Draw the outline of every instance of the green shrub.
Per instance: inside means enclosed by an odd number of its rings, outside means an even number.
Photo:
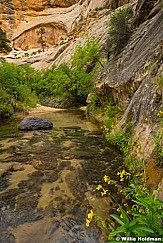
[[[93,38],[92,38],[86,42],[85,45],[85,46],[78,45],[75,52],[72,56],[72,64],[73,68],[77,69],[78,70],[82,70],[86,71],[87,66],[91,64],[94,65],[99,60],[100,56],[100,46],[98,42]]]
[[[0,119],[5,118],[7,118],[11,116],[12,114],[13,116],[14,110],[13,108],[12,105],[8,104],[0,103]]]
[[[150,194],[149,196],[145,197],[138,197],[134,200],[133,201],[135,204],[135,208],[138,210],[133,210],[129,213],[127,213],[122,207],[118,207],[120,208],[121,218],[119,215],[113,214],[111,216],[118,224],[119,226],[115,228],[111,224],[109,225],[112,232],[110,233],[108,238],[109,242],[115,242],[115,237],[120,237],[119,239],[123,241],[124,237],[163,237],[163,222],[162,224],[163,216],[163,204],[160,200],[156,200],[153,195]],[[137,242],[139,241],[134,241]]]
[[[53,66],[53,67],[42,72],[39,79],[35,83],[34,81],[33,87],[36,91],[36,92],[41,98],[53,96],[55,100],[56,98],[63,99],[67,99],[71,100],[74,105],[85,104],[87,96],[93,89],[94,85],[92,81],[94,73],[93,70],[100,55],[99,44],[93,39],[88,40],[83,48],[81,45],[77,46],[76,51],[72,57],[72,65],[71,69],[68,64],[64,63],[58,66],[59,67]],[[92,65],[90,70],[88,73],[88,65]]]
[[[129,134],[127,133],[122,132],[124,131],[118,130],[117,131],[109,133],[106,132],[105,135],[107,140],[113,144],[117,145],[120,149],[122,152],[124,156],[124,157],[128,156],[131,146],[131,139]]]
[[[9,47],[10,40],[8,40],[6,36],[6,32],[4,31],[0,28],[0,51],[6,50],[7,51],[11,51],[12,50],[10,46]]]
[[[158,87],[162,89],[163,87],[163,76],[159,75],[161,76],[157,76],[155,79],[156,83],[158,86]]]
[[[155,137],[154,146],[155,144],[154,153],[156,161],[156,163],[157,165],[162,167],[163,165],[163,128],[161,127],[158,131]]]
[[[24,110],[26,107],[31,106],[35,106],[37,101],[37,98],[34,91],[32,91],[33,87],[32,89],[33,82],[36,78],[37,77],[36,72],[33,68],[26,64],[22,66],[18,66],[12,63],[8,63],[3,61],[0,65],[0,95],[1,111],[1,115],[3,112],[3,116],[4,118],[6,112],[6,116],[9,116],[13,114],[13,110]]]
[[[114,54],[118,54],[127,43],[130,37],[129,19],[132,17],[132,13],[131,9],[119,9],[119,10],[112,13],[110,18],[109,29],[109,37],[108,44],[109,50],[112,50]]]

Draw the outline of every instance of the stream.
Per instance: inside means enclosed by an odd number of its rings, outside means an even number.
[[[19,120],[11,120],[6,123],[0,123],[0,225],[0,243],[96,243],[107,242],[106,237],[102,237],[101,230],[96,224],[91,224],[89,228],[85,226],[85,222],[88,212],[92,209],[105,220],[108,217],[110,208],[113,207],[112,202],[106,197],[101,197],[100,193],[96,190],[97,185],[102,184],[104,175],[109,175],[112,179],[116,179],[121,163],[119,151],[113,146],[107,143],[99,127],[87,119],[82,111],[59,111],[36,115],[39,117],[46,118],[53,122],[54,126],[52,130],[48,130],[30,131],[26,132],[18,130]],[[116,189],[112,188],[113,192],[116,197]]]

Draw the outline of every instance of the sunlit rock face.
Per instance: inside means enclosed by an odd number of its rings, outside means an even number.
[[[46,48],[54,47],[59,44],[64,42],[70,36],[75,38],[81,32],[87,32],[91,25],[91,22],[101,18],[101,11],[104,15],[104,10],[112,8],[112,1],[104,0],[37,0],[0,0],[0,16],[1,28],[6,31],[8,37],[12,42],[12,47],[17,49],[20,48],[23,50],[28,50],[32,48],[40,48],[40,44],[38,42],[39,37],[37,33],[40,27],[45,28],[45,33],[43,37],[46,44]],[[117,1],[116,7],[123,4],[128,0]]]
[[[70,61],[72,55],[77,45],[81,43],[84,44],[87,39],[86,36],[96,36],[102,45],[104,43],[108,35],[108,16],[110,12],[109,5],[107,0],[101,0],[97,1],[93,0],[55,0],[43,1],[10,0],[2,0],[0,3],[0,21],[2,22],[1,27],[6,31],[7,37],[11,40],[12,52],[6,57],[6,61],[10,61],[20,65],[27,62],[37,69],[47,68],[53,64],[59,65],[61,63]],[[43,47],[40,41],[40,37],[44,43],[44,51],[42,54]],[[45,30],[41,37],[40,29]],[[31,53],[35,53],[38,51],[37,55],[31,55]],[[28,53],[22,54],[23,51]]]
[[[108,19],[112,8],[116,8],[117,6],[122,5],[129,0],[116,1],[116,6],[112,6],[112,0],[102,0],[41,0],[2,0],[0,3],[0,20],[2,29],[6,31],[8,37],[11,41],[12,52],[6,56],[6,60],[10,62],[10,61],[20,65],[27,62],[35,68],[38,69],[44,69],[54,64],[57,65],[64,62],[69,62],[75,50],[77,45],[85,43],[90,36],[96,37],[102,46],[108,37]],[[39,33],[40,29],[44,29],[42,36]],[[44,48],[40,41],[40,37],[44,43]],[[36,54],[30,54],[32,53],[38,53]]]
[[[50,6],[55,6],[64,7],[68,7],[80,1],[78,0],[48,0],[43,2],[45,2],[45,5]]]
[[[2,0],[0,3],[0,16],[1,26],[7,33],[8,38],[16,42],[14,47],[16,47],[20,44],[19,48],[30,48],[34,46],[35,48],[39,47],[37,41],[36,35],[37,29],[40,25],[45,26],[46,30],[46,38],[47,44],[51,44],[52,38],[54,39],[53,43],[59,43],[59,37],[56,38],[57,33],[61,37],[65,35],[65,31],[63,27],[59,27],[58,19],[55,20],[54,17],[55,13],[57,13],[59,6],[61,10],[59,14],[63,14],[65,12],[64,9],[70,7],[80,1],[78,0]],[[20,37],[16,37],[16,41],[15,40],[15,35]],[[50,18],[54,18],[51,22]],[[23,29],[25,33],[22,35]],[[32,40],[31,36],[33,36],[34,40]],[[53,36],[53,32],[55,33]]]
[[[66,40],[67,36],[67,32],[64,26],[55,24],[56,23],[49,23],[41,27],[42,26],[37,26],[28,30],[24,32],[14,40],[14,42],[13,46],[15,49],[20,48],[23,50],[26,50],[34,48],[41,48],[41,44],[39,43],[39,39],[41,35],[40,36],[39,32],[42,27],[44,31],[43,37],[46,49],[54,46],[57,45]]]

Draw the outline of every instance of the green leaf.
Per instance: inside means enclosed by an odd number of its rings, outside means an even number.
[[[124,223],[119,216],[115,214],[111,214],[111,217],[115,219],[119,224],[124,225]]]
[[[142,199],[138,200],[131,200],[134,202],[139,205],[141,205],[148,208],[149,207],[149,203],[147,203]],[[137,199],[138,199],[138,198],[137,197]]]
[[[153,229],[150,228],[145,226],[143,224],[141,225],[137,225],[136,227],[136,224],[133,228],[133,230],[140,230],[140,232],[143,231],[151,233],[154,233]]]
[[[110,224],[109,223],[109,228],[113,231],[116,229]]]
[[[132,215],[145,219],[148,219],[148,216],[145,214],[137,212],[133,212]]]
[[[124,209],[120,206],[119,208],[121,212],[123,217],[124,223],[128,224],[129,223],[129,219],[127,214]]]

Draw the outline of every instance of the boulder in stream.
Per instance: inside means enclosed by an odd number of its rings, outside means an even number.
[[[35,117],[31,116],[33,117],[28,117],[22,120],[20,123],[19,129],[22,130],[44,130],[51,129],[53,127],[53,123],[50,121],[49,120],[37,117]]]

